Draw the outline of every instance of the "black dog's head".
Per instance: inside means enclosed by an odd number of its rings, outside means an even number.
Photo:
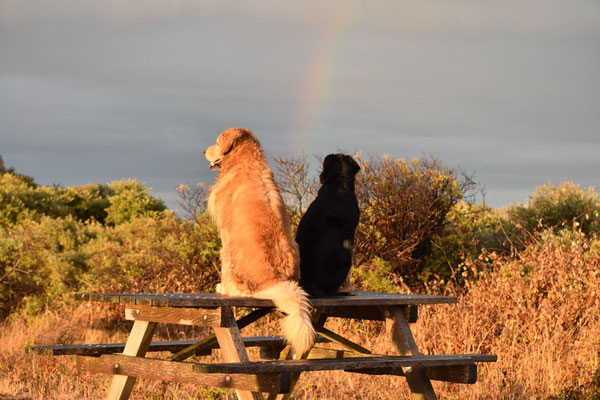
[[[320,176],[320,180],[321,184],[334,183],[334,182],[343,183],[353,183],[355,174],[360,171],[360,167],[356,161],[350,156],[342,154],[330,154],[325,159],[323,163],[323,170]]]

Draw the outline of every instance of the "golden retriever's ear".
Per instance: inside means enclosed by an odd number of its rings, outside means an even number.
[[[232,148],[237,140],[243,137],[247,133],[247,129],[237,128],[230,128],[222,133],[220,136],[220,142],[219,146],[222,154],[228,153]]]

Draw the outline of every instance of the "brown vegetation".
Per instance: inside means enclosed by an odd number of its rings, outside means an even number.
[[[532,246],[515,258],[505,258],[490,254],[468,264],[463,273],[471,278],[465,289],[446,287],[445,293],[460,295],[458,305],[437,305],[423,308],[415,328],[417,342],[425,353],[447,353],[484,352],[498,354],[499,362],[480,366],[479,381],[474,385],[434,383],[441,399],[598,399],[600,395],[600,241],[589,239],[577,231],[564,231],[558,237],[547,232],[540,235]],[[108,377],[74,371],[74,359],[26,354],[23,347],[30,344],[118,342],[126,338],[126,323],[116,323],[119,319],[115,310],[107,306],[80,305],[73,308],[54,311],[29,320],[14,317],[0,328],[0,393],[35,399],[100,398],[108,383]],[[374,399],[410,398],[403,378],[363,376],[338,372],[305,374],[300,383],[297,399]],[[159,382],[146,382],[135,390],[133,399],[158,399],[225,398],[226,392],[174,384],[164,385]],[[327,323],[328,328],[339,332],[377,352],[393,352],[392,345],[382,336],[382,323],[365,324],[351,321],[332,320]],[[165,340],[195,337],[201,332],[162,329],[158,334]],[[276,325],[263,327],[276,333]],[[432,287],[429,292],[442,291]]]
[[[414,332],[422,352],[432,354],[484,352],[498,354],[499,362],[481,365],[476,385],[433,383],[441,399],[489,399],[600,400],[600,201],[594,190],[583,190],[571,183],[542,186],[526,204],[493,210],[483,205],[469,205],[459,201],[465,190],[453,172],[437,164],[383,159],[364,164],[361,191],[363,219],[357,243],[357,265],[353,271],[354,284],[365,290],[457,295],[459,304],[422,307]],[[0,399],[102,399],[111,377],[76,371],[73,357],[40,356],[24,352],[27,345],[124,342],[130,325],[116,306],[73,303],[68,294],[77,291],[191,292],[213,290],[218,279],[218,234],[203,210],[203,185],[193,189],[183,186],[179,190],[187,194],[189,219],[195,222],[181,220],[169,211],[158,212],[144,187],[133,182],[111,185],[112,195],[107,197],[94,186],[61,189],[35,186],[33,180],[0,168],[0,347]],[[405,379],[330,372],[306,374],[301,378],[296,399],[410,399]],[[222,399],[234,397],[224,390],[147,381],[135,388],[132,399]],[[382,324],[331,319],[325,326],[376,352],[395,352],[384,335]],[[311,184],[302,160],[291,165],[281,161],[282,175],[294,180],[284,191],[300,206],[289,208],[297,214],[310,198]],[[166,325],[159,329],[156,340],[178,340],[200,338],[206,331]],[[277,334],[279,323],[273,319],[242,334]],[[431,241],[432,251],[421,256],[414,249]],[[88,204],[104,204],[97,212],[89,212]],[[105,224],[93,215],[113,215]]]

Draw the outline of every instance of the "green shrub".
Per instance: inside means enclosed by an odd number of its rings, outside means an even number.
[[[84,186],[74,186],[63,189],[58,188],[55,190],[60,191],[60,200],[68,209],[70,214],[82,221],[93,220],[104,224],[108,215],[107,209],[110,205],[110,199],[112,192],[108,185],[96,183],[97,184],[90,183]]]
[[[107,216],[105,221],[115,225],[130,221],[133,217],[150,214],[156,212],[164,211],[166,208],[163,202],[153,197],[149,193],[149,189],[144,186],[144,184],[132,179],[112,182],[108,186],[109,195],[108,199],[110,206],[106,208]]]
[[[525,205],[517,204],[494,210],[484,205],[473,205],[458,203],[447,216],[447,225],[441,233],[434,241],[431,255],[427,258],[427,265],[421,277],[425,280],[440,278],[447,280],[452,277],[457,283],[464,280],[459,275],[463,262],[476,260],[484,251],[492,251],[507,255],[513,252],[520,252],[527,248],[530,242],[539,240],[538,233],[550,229],[560,237],[564,236],[563,229],[575,230],[585,235],[596,235],[600,230],[600,200],[593,188],[583,189],[569,181],[556,185],[548,184],[537,188],[536,192],[531,195]]]
[[[37,312],[46,304],[50,304],[64,299],[80,287],[79,277],[87,268],[87,255],[83,246],[99,231],[99,226],[94,224],[84,224],[70,216],[63,219],[54,219],[43,215],[39,221],[24,220],[5,229],[0,228],[0,317],[4,317],[18,307],[30,312]]]
[[[548,184],[539,187],[529,198],[525,205],[518,204],[506,207],[506,211],[517,232],[519,228],[530,234],[536,231],[550,228],[557,231],[566,227],[574,227],[589,235],[600,232],[600,199],[593,187],[584,189],[568,180],[556,185]]]
[[[459,273],[465,260],[476,260],[485,251],[502,251],[507,247],[503,227],[506,223],[506,219],[501,210],[495,210],[483,204],[476,205],[460,201],[447,213],[446,224],[442,232],[433,239],[431,253],[427,256],[424,269],[421,275],[421,280],[428,281],[435,279],[441,279],[445,281],[452,279],[461,280]]]
[[[150,216],[136,217],[117,226],[102,225],[97,222],[82,222],[71,216],[57,219],[42,216],[39,221],[25,220],[0,230],[0,319],[13,311],[20,309],[28,313],[39,312],[45,307],[70,299],[73,292],[203,292],[212,291],[219,280],[219,267],[218,257],[220,242],[216,228],[205,213],[197,218],[203,223],[197,224],[177,219],[170,210]]]
[[[398,292],[398,288],[396,284],[397,277],[393,272],[393,268],[390,263],[378,257],[375,257],[367,263],[352,268],[351,282],[357,289],[385,293],[394,293]]]
[[[21,176],[7,172],[0,175],[0,226],[6,226],[26,220],[40,221],[41,217],[61,218],[72,216],[82,221],[94,220],[103,223],[107,222],[114,225],[129,221],[134,217],[161,211],[167,209],[162,201],[151,196],[148,189],[141,183],[135,180],[126,180],[118,181],[108,184],[90,184],[83,186],[73,186],[68,188],[33,185]]]
[[[202,223],[196,224],[176,218],[172,212],[167,211],[154,216],[138,217],[114,227],[107,227],[97,239],[88,243],[85,250],[90,256],[88,260],[89,269],[83,278],[86,290],[124,292],[192,292],[213,291],[219,280],[220,265],[218,261],[220,242],[217,229],[208,216],[204,214],[198,217]]]

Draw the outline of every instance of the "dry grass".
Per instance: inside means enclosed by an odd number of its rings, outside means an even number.
[[[480,366],[478,383],[471,385],[433,383],[441,399],[600,399],[599,357],[600,350],[600,243],[588,240],[575,232],[567,235],[544,238],[514,258],[502,259],[493,255],[467,266],[464,273],[470,278],[468,287],[460,297],[459,304],[422,307],[414,332],[423,353],[457,353],[478,352],[493,353],[499,356],[499,362]],[[93,343],[125,341],[128,324],[121,321],[117,310],[97,305],[81,305],[74,308],[66,308],[31,319],[14,318],[0,326],[0,399],[101,399],[109,381],[109,376],[84,373],[76,370],[73,358],[27,354],[23,349],[30,344]],[[305,374],[299,383],[296,399],[410,399],[404,378],[370,376],[338,372]],[[224,391],[145,380],[144,385],[137,385],[131,399],[233,398]],[[377,352],[393,353],[392,347],[383,334],[383,324],[352,321],[330,320],[327,327]],[[170,325],[157,332],[161,340],[170,340],[197,337],[201,332],[191,329],[179,331]],[[264,333],[264,329],[278,330],[273,323],[249,333]],[[445,290],[454,295],[451,287]]]

